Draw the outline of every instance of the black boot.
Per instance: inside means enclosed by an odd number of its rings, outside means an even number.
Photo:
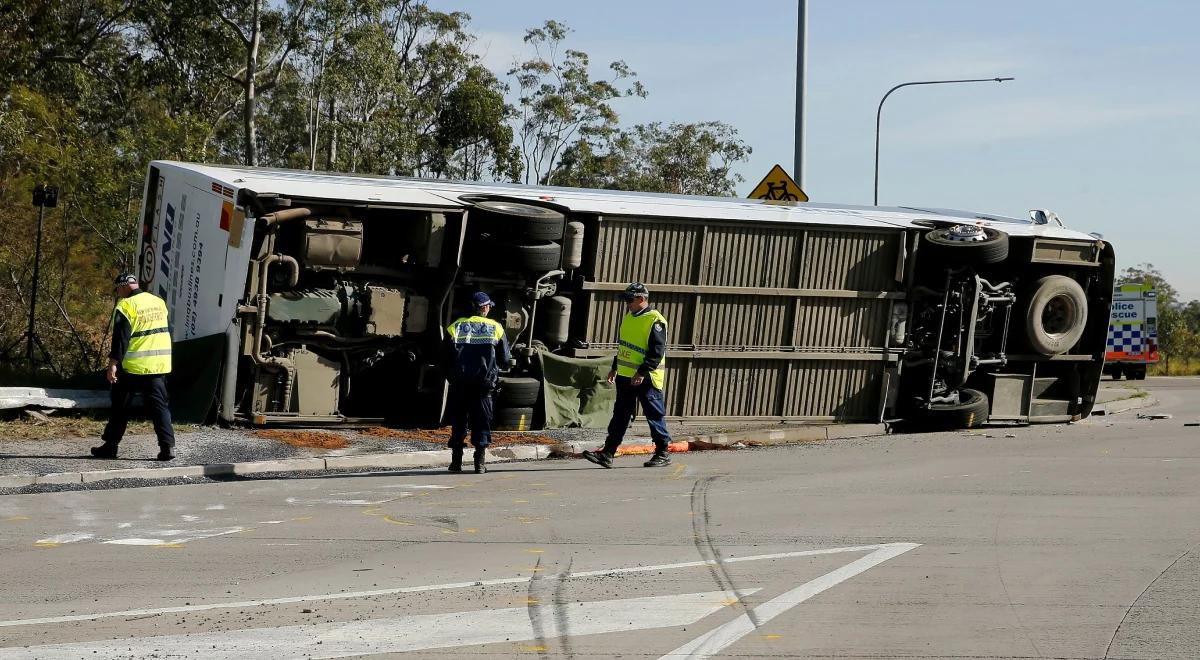
[[[605,468],[612,468],[615,451],[611,452],[606,448],[594,451],[583,451],[582,455],[586,460]]]
[[[451,461],[448,470],[451,472],[462,472],[463,447],[453,447]]]
[[[644,467],[661,467],[670,465],[671,461],[666,445],[657,446],[651,458],[644,463]]]
[[[474,451],[474,470],[476,474],[482,474],[487,472],[485,461],[485,448],[477,447]]]
[[[101,445],[91,448],[90,452],[93,457],[109,459],[117,457],[118,445],[114,443],[103,442]]]
[[[159,445],[159,451],[156,460],[161,461],[169,461],[174,459],[175,457],[173,453],[172,447],[165,445]]]

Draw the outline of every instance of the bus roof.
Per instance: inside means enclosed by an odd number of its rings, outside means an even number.
[[[439,208],[461,208],[470,204],[463,196],[488,196],[548,203],[574,211],[603,215],[755,221],[882,228],[917,228],[919,220],[937,220],[986,225],[1004,225],[1000,228],[1011,235],[1033,235],[1095,241],[1086,233],[999,215],[930,207],[881,207],[815,203],[779,203],[765,200],[542,186],[494,182],[478,182],[236,166],[199,164],[173,161],[155,161],[150,165],[164,169],[174,168],[212,179],[225,186],[287,197],[318,198],[351,202],[408,205]]]

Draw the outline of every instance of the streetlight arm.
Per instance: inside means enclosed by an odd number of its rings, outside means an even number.
[[[875,157],[874,190],[873,204],[877,206],[878,202],[879,158],[881,115],[883,104],[892,93],[903,87],[921,85],[986,82],[996,82],[1013,81],[1014,77],[993,77],[995,78],[922,81],[905,82],[894,86],[883,95],[877,109],[877,115],[875,139]]]

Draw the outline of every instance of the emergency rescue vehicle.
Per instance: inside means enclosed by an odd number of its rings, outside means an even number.
[[[1146,376],[1148,367],[1158,362],[1160,358],[1158,345],[1156,293],[1150,283],[1125,283],[1117,286],[1113,297],[1106,348],[1104,373],[1111,375],[1114,380],[1120,380],[1123,375],[1131,380],[1143,380]]]

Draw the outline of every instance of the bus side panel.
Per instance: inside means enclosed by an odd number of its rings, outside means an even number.
[[[615,350],[616,328],[624,308],[617,295],[629,281],[642,281],[651,289],[651,302],[668,318],[667,393],[668,415],[692,418],[738,417],[868,422],[879,421],[887,386],[886,370],[895,367],[895,353],[889,342],[894,305],[903,301],[903,231],[736,222],[705,222],[608,216],[599,220],[595,262],[590,270],[582,332],[587,349],[578,353],[598,356]]]

